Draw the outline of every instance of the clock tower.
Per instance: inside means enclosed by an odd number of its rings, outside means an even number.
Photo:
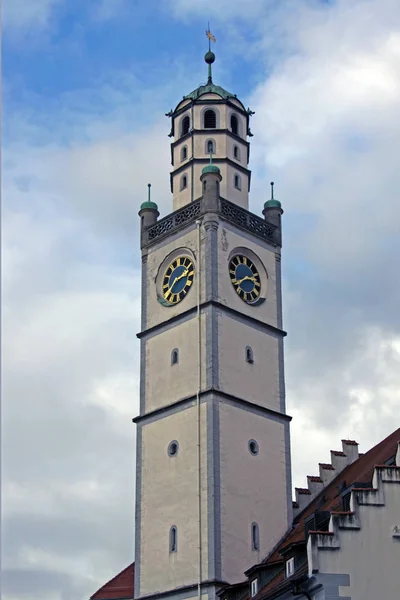
[[[170,111],[173,212],[160,219],[157,206],[150,198],[141,205],[142,294],[140,400],[140,415],[134,419],[137,425],[137,449],[135,557],[135,598],[157,597],[181,600],[198,596],[213,599],[221,586],[242,581],[246,569],[263,559],[285,533],[292,521],[289,421],[285,408],[281,287],[281,204],[272,198],[264,204],[263,217],[248,212],[250,135],[249,121],[252,114],[237,97],[212,82],[212,65],[216,56],[209,50],[204,57],[208,67],[208,82],[187,95]]]

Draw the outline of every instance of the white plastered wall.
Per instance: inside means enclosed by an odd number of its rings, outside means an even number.
[[[287,529],[287,500],[286,465],[284,434],[284,425],[227,404],[220,404],[220,441],[221,473],[222,579],[231,583],[242,581],[244,577],[244,571],[264,558]],[[251,525],[254,521],[259,525],[260,537],[260,552],[251,550]],[[253,457],[248,450],[248,442],[251,438],[259,443],[259,454]]]
[[[175,142],[180,139],[181,123],[185,116],[190,116],[190,126],[198,130],[204,128],[204,112],[208,109],[214,109],[217,115],[217,129],[230,129],[230,118],[233,113],[238,117],[240,138],[246,141],[246,118],[232,107],[224,104],[207,105],[195,104],[192,111],[191,107],[175,119]],[[193,158],[203,158],[208,155],[205,151],[205,141],[210,138],[215,139],[217,147],[216,157],[228,157],[247,168],[247,150],[244,145],[240,143],[240,139],[234,140],[226,134],[218,134],[210,128],[206,133],[194,136]],[[177,173],[173,172],[173,210],[177,210],[203,195],[200,179],[203,163]],[[220,192],[222,196],[244,208],[248,209],[248,176],[230,165],[219,165],[222,177]],[[181,166],[181,147],[187,144],[188,158],[192,157],[192,140],[190,136],[182,140],[182,144],[177,144],[173,150],[174,154],[174,171]],[[233,144],[239,145],[241,157],[239,162],[233,158]],[[235,173],[241,176],[241,190],[234,187],[234,177]],[[188,187],[182,190],[181,185],[182,174],[187,174]],[[201,99],[221,99],[217,94],[204,94]],[[239,106],[239,101],[233,101]]]
[[[146,302],[147,320],[146,329],[172,318],[197,305],[197,278],[199,274],[197,269],[198,247],[197,226],[193,223],[192,228],[185,233],[172,237],[165,243],[161,243],[150,248],[147,260],[147,292],[145,300]],[[157,296],[156,281],[158,277],[162,275],[163,271],[160,266],[168,255],[178,249],[182,249],[182,255],[187,248],[195,255],[195,275],[193,285],[183,300],[175,305],[166,307],[159,303]],[[203,267],[201,278],[202,300],[204,302],[205,281]],[[204,266],[204,249],[202,246],[202,254],[201,261]],[[204,240],[204,232],[201,228],[201,240]]]
[[[221,222],[218,233],[219,237],[219,259],[218,292],[220,302],[245,314],[273,326],[277,327],[277,311],[276,266],[275,251],[245,238],[237,233],[226,222]],[[265,267],[268,279],[262,281],[262,286],[261,294],[265,296],[265,302],[258,306],[247,305],[238,295],[234,289],[230,280],[228,264],[230,255],[236,248],[248,248],[257,255]]]
[[[197,346],[198,332],[198,321],[195,314],[191,319],[154,336],[146,341],[146,397],[145,406],[146,412],[174,403],[183,398],[196,394],[198,387],[198,350]],[[202,325],[201,345],[202,363],[205,366],[206,321],[207,315],[203,313],[201,317]],[[179,352],[179,360],[178,364],[171,365],[171,351],[176,348]],[[206,388],[206,368],[202,369],[202,389]]]
[[[280,375],[279,366],[278,343],[277,338],[251,326],[247,323],[241,323],[228,315],[220,314],[218,321],[218,343],[219,385],[221,390],[275,411],[280,411],[280,394],[279,385]],[[254,354],[254,363],[245,362],[245,352],[246,346],[250,346]]]
[[[375,600],[379,599],[392,600],[398,600],[400,579],[399,573],[400,561],[400,541],[392,536],[393,525],[399,525],[400,517],[400,502],[399,485],[394,483],[383,483],[385,506],[359,505],[359,519],[361,526],[360,530],[341,529],[339,533],[340,549],[318,551],[319,572],[326,574],[350,574],[350,586],[343,586],[339,588],[341,595],[356,600]]]
[[[235,168],[227,163],[218,163],[222,179],[220,186],[220,195],[230,201],[247,210],[248,210],[248,175]],[[192,193],[191,186],[192,167],[189,166],[184,172],[188,177],[188,187],[180,192],[180,180],[183,173],[179,173],[173,176],[176,180],[174,184],[173,205],[173,211],[177,210],[185,206],[191,202],[191,197]],[[200,178],[204,164],[195,164],[193,167],[193,179],[194,183],[193,198],[195,200],[202,196],[202,184]],[[237,172],[241,179],[241,190],[234,187],[234,176]]]
[[[199,573],[198,530],[197,420],[197,409],[195,405],[182,411],[143,426],[142,441],[142,482],[140,576],[140,595],[144,595],[175,588],[197,582]],[[202,513],[203,517],[202,540],[203,580],[207,578],[208,543],[207,496],[206,405],[201,405],[201,459]],[[169,530],[174,525],[178,529],[178,552],[169,553]],[[167,451],[168,445],[173,439],[179,442],[179,450],[177,456],[169,457]]]

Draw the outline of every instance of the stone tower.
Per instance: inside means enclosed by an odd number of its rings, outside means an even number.
[[[149,199],[141,205],[142,293],[140,415],[134,419],[137,425],[137,452],[135,570],[135,599],[150,596],[185,599],[197,596],[213,598],[221,585],[243,581],[245,570],[265,557],[291,524],[291,478],[288,417],[285,408],[280,256],[281,250],[281,205],[276,199],[265,202],[263,218],[248,211],[250,111],[232,94],[213,83],[211,68],[216,56],[210,51],[204,56],[208,67],[208,81],[188,95],[168,115],[171,119],[171,138],[173,212],[160,219],[157,205]]]

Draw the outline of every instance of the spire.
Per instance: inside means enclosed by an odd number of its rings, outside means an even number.
[[[142,203],[140,209],[141,210],[148,209],[158,211],[158,209],[157,204],[151,201],[151,183],[148,183],[148,200]]]
[[[211,50],[211,41],[216,42],[216,39],[214,35],[210,32],[209,23],[208,24],[208,28],[206,31],[206,35],[208,39],[209,47],[208,51],[205,55],[205,61],[208,65],[208,78],[207,85],[211,85],[212,83],[212,71],[211,66],[212,64],[215,60],[215,55]]]
[[[209,164],[205,166],[202,170],[202,175],[209,173],[216,173],[220,174],[220,170],[218,166],[213,164],[212,159],[212,148],[210,151],[210,160]]]
[[[273,208],[277,208],[281,209],[281,205],[280,201],[275,199],[274,196],[274,182],[270,182],[271,188],[271,198],[267,201],[266,201],[264,205],[264,209]]]

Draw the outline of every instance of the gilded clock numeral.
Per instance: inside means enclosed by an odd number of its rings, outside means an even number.
[[[191,259],[186,256],[181,256],[174,259],[167,268],[164,274],[162,281],[161,289],[164,300],[171,305],[182,301],[192,285],[194,276],[194,265]]]
[[[237,255],[231,258],[229,265],[229,273],[232,284],[236,292],[245,302],[250,303],[255,302],[260,295],[261,285],[260,276],[255,265],[251,259],[244,255]]]

